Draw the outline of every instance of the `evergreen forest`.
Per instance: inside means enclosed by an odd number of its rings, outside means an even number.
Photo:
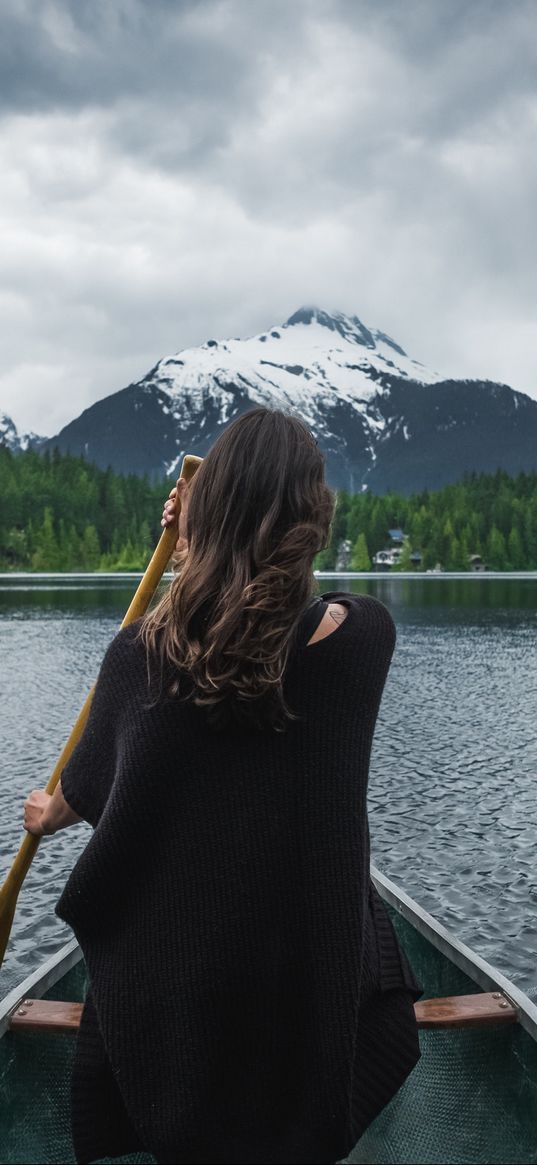
[[[142,477],[118,475],[110,469],[104,471],[79,458],[53,451],[42,454],[30,451],[14,455],[6,447],[0,447],[0,571],[122,571],[144,569],[161,532],[160,521],[163,504],[173,483],[168,480],[156,485]],[[406,534],[399,558],[391,570],[471,570],[471,555],[479,555],[489,570],[537,570],[537,472],[520,473],[514,477],[499,469],[493,474],[467,472],[460,481],[431,492],[427,490],[408,496],[390,492],[383,495],[338,493],[330,546],[316,556],[315,569],[334,569],[346,542],[348,567],[362,572],[373,569],[373,555],[391,546],[390,530],[400,529]]]

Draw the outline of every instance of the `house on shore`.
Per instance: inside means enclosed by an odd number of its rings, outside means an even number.
[[[376,572],[389,572],[399,563],[404,546],[409,537],[401,528],[393,528],[387,532],[391,543],[372,556],[372,569]],[[350,571],[353,552],[353,545],[349,539],[342,539],[338,546],[336,561],[334,568],[335,572]],[[468,571],[485,571],[489,569],[479,554],[470,554],[468,558]],[[410,556],[409,571],[420,571],[422,567],[423,556],[422,551],[415,549]],[[445,569],[442,563],[437,562],[433,568],[429,568],[426,573],[444,573]]]
[[[377,552],[373,557],[373,570],[381,572],[390,570],[399,562],[405,542],[409,537],[401,528],[393,528],[388,531],[388,535],[391,541],[391,545]],[[422,553],[418,550],[414,550],[410,556],[410,570],[419,570],[422,562]]]
[[[469,555],[469,565],[471,571],[487,571],[488,569],[487,565],[483,561],[482,556],[475,554],[471,554],[473,555]]]
[[[376,553],[373,557],[373,570],[381,572],[391,571],[399,562],[405,542],[409,536],[399,528],[393,528],[388,531],[388,535],[391,540],[391,545],[384,548]],[[472,554],[468,556],[468,571],[486,571],[489,569],[479,554]],[[422,552],[414,549],[410,556],[410,570],[420,571],[422,562]],[[443,573],[445,569],[442,563],[438,562],[430,569],[425,573]]]

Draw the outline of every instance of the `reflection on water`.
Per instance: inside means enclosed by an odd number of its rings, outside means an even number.
[[[536,778],[537,774],[537,578],[394,578],[379,576],[357,580],[326,578],[319,581],[319,591],[343,590],[374,594],[389,606],[397,626],[397,644],[381,707],[371,761],[369,800],[373,856],[377,865],[466,942],[525,989],[537,988],[537,886],[533,851],[537,822]],[[19,843],[22,802],[29,789],[44,785],[136,586],[135,580],[0,580],[1,722],[0,818],[2,825],[2,877]],[[89,835],[89,826],[78,826],[42,843],[19,900],[13,939],[2,975],[2,993],[66,940],[67,932],[52,911],[72,864]]]

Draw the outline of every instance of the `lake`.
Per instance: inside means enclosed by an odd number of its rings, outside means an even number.
[[[537,575],[414,576],[319,576],[319,591],[340,590],[374,594],[389,607],[397,627],[397,643],[383,698],[371,758],[369,803],[373,858],[376,865],[463,940],[535,998],[537,994],[537,888],[535,854],[537,818]],[[2,827],[1,878],[6,873],[20,841],[23,799],[31,789],[44,786],[135,588],[137,579],[121,576],[44,578],[0,577],[1,723],[0,819]],[[42,842],[20,897],[13,935],[2,973],[1,995],[60,946],[70,934],[52,912],[69,871],[91,832],[84,824]]]

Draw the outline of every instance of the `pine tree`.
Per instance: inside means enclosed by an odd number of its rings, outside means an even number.
[[[448,556],[446,562],[446,570],[453,571],[463,571],[468,569],[468,562],[461,541],[454,535],[451,540]]]
[[[82,538],[77,532],[76,528],[72,525],[69,531],[69,540],[71,548],[71,561],[76,568],[82,570],[83,568],[83,559]]]
[[[524,522],[524,540],[526,548],[526,554],[525,569],[537,569],[537,490],[530,497],[526,506]]]
[[[36,548],[32,561],[33,569],[37,571],[58,571],[61,566],[61,556],[54,527],[52,509],[46,506],[44,513],[43,522],[36,536]]]
[[[504,570],[506,567],[507,553],[505,539],[503,535],[494,524],[488,535],[486,553],[488,566],[494,570]]]
[[[139,553],[129,539],[122,547],[118,562],[115,564],[114,569],[120,571],[136,571],[144,568],[140,558]]]
[[[518,527],[512,527],[508,536],[507,551],[509,562],[511,569],[516,570],[524,569],[524,557],[522,539]]]
[[[145,565],[148,563],[152,553],[153,547],[149,522],[145,518],[141,524],[138,539],[139,553],[140,561]]]
[[[462,530],[460,541],[460,565],[459,569],[462,571],[468,571],[471,569],[470,564],[470,556],[468,534],[468,527],[464,526]]]
[[[413,548],[411,543],[410,538],[405,538],[398,561],[392,569],[405,572],[414,570],[414,564],[412,561],[411,556],[413,552]]]
[[[450,515],[444,520],[441,536],[439,540],[439,560],[445,569],[449,569],[448,564],[450,558],[453,539],[455,534],[453,525]]]
[[[357,571],[370,571],[372,566],[365,535],[362,531],[358,536],[353,548],[353,552],[351,562],[351,569]]]
[[[438,557],[435,554],[433,549],[429,546],[426,546],[422,551],[421,570],[425,572],[434,568]]]
[[[85,527],[81,545],[81,552],[83,568],[88,571],[96,571],[100,564],[101,552],[98,536],[94,525],[90,524]]]

